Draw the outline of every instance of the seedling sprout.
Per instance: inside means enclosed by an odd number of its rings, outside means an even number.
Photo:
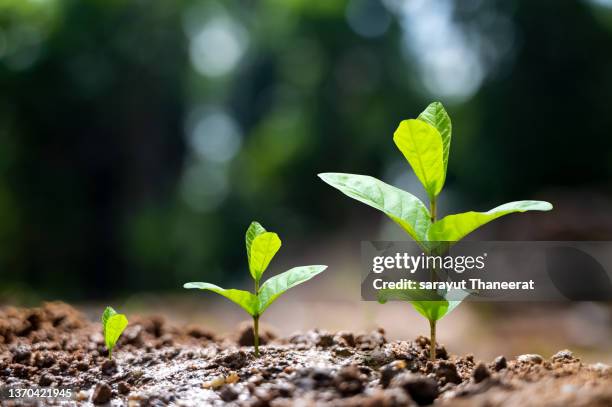
[[[122,333],[128,324],[128,320],[124,314],[118,314],[112,307],[108,306],[104,311],[101,318],[103,329],[103,333],[110,360],[112,360],[112,351]]]
[[[309,280],[326,269],[326,265],[313,265],[296,267],[270,278],[260,286],[261,279],[272,259],[281,247],[281,241],[276,233],[266,231],[258,222],[252,222],[246,233],[246,249],[250,274],[254,282],[254,292],[234,289],[225,289],[210,283],[200,282],[192,282],[184,284],[184,288],[191,289],[199,289],[212,291],[227,298],[241,307],[253,318],[253,333],[255,356],[259,356],[259,319],[266,309],[282,294],[291,288]]]
[[[394,134],[393,140],[408,162],[427,193],[429,203],[429,207],[413,195],[370,176],[341,173],[323,173],[318,175],[321,179],[350,197],[383,212],[395,222],[428,253],[439,242],[457,242],[473,231],[493,220],[510,213],[532,211],[548,211],[553,208],[549,202],[528,200],[507,203],[485,212],[468,212],[450,215],[438,220],[437,199],[444,185],[447,169],[452,131],[451,119],[441,103],[433,102],[417,118],[402,121]],[[461,300],[448,300],[446,295],[434,300],[426,293],[402,290],[380,290],[379,301],[383,303],[390,299],[408,300],[417,311],[430,322],[430,358],[435,361],[436,343],[436,323],[460,304]]]

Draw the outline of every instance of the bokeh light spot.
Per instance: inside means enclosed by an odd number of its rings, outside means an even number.
[[[212,162],[223,163],[232,159],[240,149],[242,142],[240,131],[237,124],[233,118],[223,111],[216,110],[204,114],[197,120],[189,136],[189,143],[196,154],[201,157]]]
[[[362,36],[368,38],[378,37],[386,33],[391,23],[391,17],[389,13],[379,0],[353,0],[348,3],[346,10],[346,18],[349,25],[353,31]]]
[[[190,57],[193,65],[197,72],[209,77],[216,77],[225,75],[232,71],[238,63],[246,50],[247,38],[243,28],[231,19],[224,17],[215,17],[209,21],[191,38],[190,47]]]

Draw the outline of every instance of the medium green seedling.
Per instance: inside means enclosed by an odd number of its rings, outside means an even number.
[[[370,176],[341,173],[323,173],[318,175],[322,180],[352,198],[383,212],[396,223],[428,253],[438,251],[451,244],[460,240],[478,228],[499,217],[516,212],[537,211],[549,211],[553,206],[548,202],[528,200],[507,203],[485,212],[470,212],[448,215],[441,219],[437,219],[437,199],[445,183],[452,131],[451,119],[441,103],[433,102],[416,118],[402,121],[394,134],[393,140],[410,165],[427,193],[429,203],[429,207],[413,195]],[[430,322],[430,358],[435,361],[436,337],[436,322],[455,308],[468,293],[453,293],[452,300],[448,300],[449,293],[440,294],[432,291],[380,290],[379,301],[383,303],[391,299],[407,301]]]
[[[266,231],[264,227],[257,222],[252,222],[246,233],[246,248],[249,270],[254,283],[254,292],[234,289],[225,289],[210,283],[198,282],[192,282],[184,284],[184,288],[191,289],[199,289],[212,291],[227,298],[241,307],[253,318],[253,333],[255,352],[255,356],[259,356],[259,319],[266,309],[282,294],[291,288],[309,280],[326,269],[326,265],[313,265],[296,267],[270,278],[260,286],[261,278],[275,255],[281,247],[281,241],[276,233]]]
[[[108,306],[104,311],[101,318],[105,343],[108,350],[110,360],[112,360],[112,351],[121,335],[128,324],[128,320],[124,314],[118,314],[112,307]]]

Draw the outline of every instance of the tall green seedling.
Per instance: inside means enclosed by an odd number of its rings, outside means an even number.
[[[427,193],[428,205],[413,195],[370,176],[341,173],[323,173],[318,175],[321,179],[350,197],[383,212],[397,224],[428,253],[441,246],[435,242],[457,242],[476,229],[499,217],[515,212],[538,211],[547,211],[553,209],[549,202],[528,200],[507,203],[485,212],[477,212],[471,211],[438,218],[437,202],[445,182],[448,164],[452,132],[451,119],[441,103],[433,102],[417,118],[402,121],[395,132],[393,139],[396,145],[408,162]],[[450,301],[450,296],[429,292],[390,290],[380,290],[378,299],[382,302],[392,299],[409,301],[415,309],[430,322],[430,359],[435,359],[437,321],[446,315],[460,303],[463,296],[455,293]]]
[[[212,291],[227,298],[241,307],[253,318],[253,333],[255,356],[259,356],[259,319],[265,310],[282,294],[291,288],[309,280],[326,269],[326,265],[315,265],[295,267],[271,278],[261,284],[261,280],[271,261],[282,245],[277,233],[269,232],[258,222],[252,222],[246,233],[246,250],[250,275],[254,283],[254,292],[234,289],[225,289],[210,283],[198,282],[192,282],[184,284],[184,288],[191,289],[199,289]]]

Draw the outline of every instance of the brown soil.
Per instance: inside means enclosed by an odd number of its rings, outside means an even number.
[[[278,406],[302,405],[357,406],[411,406],[432,404],[443,406],[612,406],[612,369],[604,364],[586,365],[569,351],[561,351],[549,358],[538,355],[524,355],[508,360],[502,356],[488,362],[475,361],[472,356],[452,356],[441,346],[436,350],[439,358],[434,364],[428,361],[429,341],[421,336],[414,341],[387,342],[382,330],[359,335],[348,332],[328,333],[315,330],[278,340],[268,331],[262,336],[262,357],[254,357],[249,343],[248,326],[244,326],[231,338],[218,338],[200,326],[172,327],[159,317],[141,318],[132,317],[114,353],[113,362],[108,360],[99,323],[92,323],[71,307],[61,303],[46,303],[41,308],[19,309],[10,307],[0,310],[0,383],[14,387],[43,386],[66,386],[78,389],[72,405],[106,404],[136,406],[200,406],[213,405]]]

